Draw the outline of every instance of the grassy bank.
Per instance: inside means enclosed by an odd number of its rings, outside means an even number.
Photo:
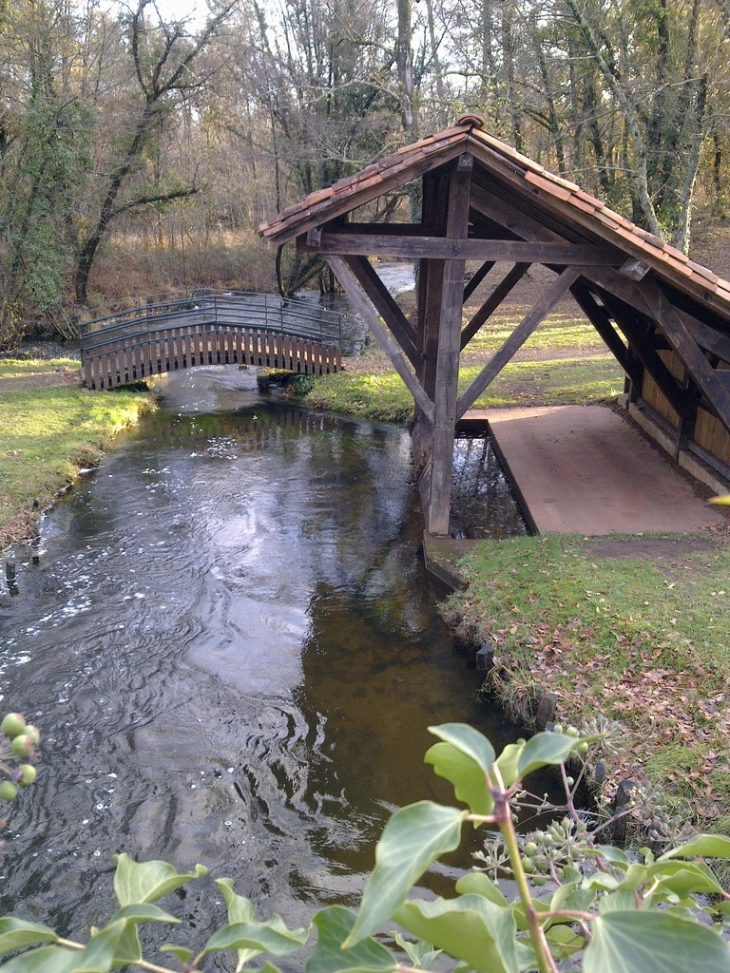
[[[645,536],[584,538],[558,535],[479,543],[461,567],[470,584],[467,591],[453,595],[444,606],[445,616],[469,639],[490,640],[497,646],[497,663],[507,665],[509,673],[496,673],[497,690],[518,711],[535,685],[559,695],[558,719],[577,725],[600,714],[621,724],[620,747],[607,771],[616,779],[646,780],[661,785],[674,809],[682,818],[698,820],[703,828],[730,831],[730,547],[725,538],[708,534],[693,536]]]
[[[40,511],[47,506],[57,492],[74,478],[79,467],[95,464],[110,441],[122,428],[137,421],[141,413],[153,406],[150,395],[129,392],[109,393],[89,392],[79,386],[78,362],[68,359],[46,361],[0,361],[0,548],[31,533]]]
[[[509,364],[474,404],[475,409],[525,405],[592,404],[608,401],[623,390],[623,376],[614,359],[604,355],[516,362]],[[413,414],[413,400],[402,380],[395,371],[382,369],[368,373],[366,364],[361,371],[345,371],[318,379],[304,401],[307,406],[407,425]],[[460,390],[464,390],[480,371],[480,365],[471,365],[461,369]]]

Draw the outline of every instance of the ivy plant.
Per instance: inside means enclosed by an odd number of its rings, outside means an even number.
[[[454,785],[455,807],[424,801],[400,809],[390,818],[376,847],[375,863],[357,911],[337,905],[321,909],[306,928],[289,929],[279,916],[258,920],[250,901],[236,893],[229,879],[216,880],[227,904],[227,921],[207,936],[196,951],[169,942],[155,962],[146,956],[142,936],[146,923],[179,923],[156,902],[206,872],[202,865],[185,874],[160,861],[137,863],[124,854],[118,856],[113,888],[120,906],[102,929],[92,929],[86,943],[65,940],[47,926],[9,917],[0,920],[0,955],[15,954],[0,966],[3,973],[100,973],[124,967],[164,973],[203,971],[213,956],[225,952],[235,973],[251,968],[274,973],[283,957],[289,970],[306,945],[305,973],[399,973],[445,967],[489,973],[555,972],[568,969],[594,973],[730,973],[730,948],[724,938],[723,917],[730,912],[730,899],[708,862],[730,859],[730,837],[699,834],[658,854],[647,848],[635,856],[599,840],[601,828],[589,828],[573,804],[574,783],[568,772],[597,740],[575,732],[545,732],[506,747],[498,757],[485,736],[466,724],[448,724],[430,728],[437,740],[424,757],[436,773]],[[465,828],[486,828],[487,844],[500,843],[502,855],[480,856],[493,867],[478,866],[458,879],[451,897],[421,898],[416,883],[439,857],[458,848]],[[545,766],[557,766],[568,788],[565,815],[532,835],[518,834],[515,809],[525,798],[524,778]],[[514,882],[518,895],[508,898],[502,885],[506,876]]]

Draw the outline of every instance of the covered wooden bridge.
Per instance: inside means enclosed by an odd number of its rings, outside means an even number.
[[[613,211],[575,185],[552,174],[486,132],[478,116],[465,116],[453,127],[400,149],[396,154],[308,197],[260,225],[259,232],[271,245],[296,240],[301,249],[322,254],[414,397],[414,454],[429,534],[448,534],[453,446],[456,424],[560,300],[570,294],[625,371],[629,402],[651,416],[677,459],[688,453],[730,479],[730,284]],[[534,263],[546,266],[554,275],[539,298],[466,390],[458,389],[460,354]],[[383,284],[369,257],[411,260],[418,262],[417,309],[414,321],[406,317]],[[416,182],[421,200],[420,219],[382,224],[367,221],[374,201]],[[462,321],[464,303],[493,269],[498,276],[487,299],[470,320]],[[466,261],[477,263],[477,270],[465,285]]]

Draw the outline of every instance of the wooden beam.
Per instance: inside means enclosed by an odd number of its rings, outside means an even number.
[[[491,315],[501,304],[531,266],[529,263],[518,263],[509,271],[484,304],[463,329],[461,337],[461,349],[465,347]]]
[[[463,300],[464,304],[471,295],[483,281],[495,265],[495,261],[486,261],[471,278],[464,289]]]
[[[417,404],[429,420],[433,423],[433,405],[402,355],[396,342],[381,322],[378,314],[355,274],[342,257],[333,256],[327,259],[333,271],[345,290],[354,307],[361,315],[413,396]]]
[[[691,316],[687,313],[679,311],[680,315],[686,326],[699,346],[717,356],[725,362],[730,363],[730,337]]]
[[[419,283],[417,339],[417,347],[421,360],[417,373],[425,392],[432,401],[435,397],[439,323],[445,261],[422,259],[419,263],[418,279]],[[424,177],[423,186],[422,218],[424,222],[435,226],[437,231],[446,234],[449,185],[449,175],[443,169]],[[423,437],[424,448],[430,451],[430,439]],[[420,453],[414,455],[415,462],[419,462]]]
[[[319,243],[312,250],[326,255],[331,254],[394,257],[411,260],[425,258],[438,258],[448,260],[468,260],[524,262],[561,265],[598,266],[619,266],[626,257],[614,247],[567,243],[496,240],[446,238],[431,236],[391,236],[382,234],[366,235],[347,232],[323,232]]]
[[[724,384],[708,361],[679,314],[658,285],[651,277],[645,277],[637,287],[650,308],[659,327],[677,353],[698,388],[715,410],[726,429],[730,432],[730,394]]]
[[[565,295],[581,274],[578,268],[566,268],[562,273],[544,293],[534,306],[459,399],[457,406],[457,420],[461,418],[479,396],[489,385],[551,310]]]
[[[365,257],[354,257],[346,262],[375,308],[386,324],[413,366],[417,369],[419,358],[416,349],[416,336],[412,326],[385,286],[375,270]]]
[[[457,403],[465,260],[453,259],[446,262],[442,291],[434,405],[433,436],[429,505],[426,514],[426,529],[430,534],[447,535],[449,531],[450,508],[453,464],[453,450]],[[452,240],[465,239],[468,233],[471,177],[473,164],[473,157],[465,152],[451,176],[448,201],[447,236]]]
[[[653,319],[642,316],[619,299],[608,293],[601,295],[608,310],[625,335],[642,365],[652,378],[677,414],[683,418],[691,412],[693,405],[684,388],[678,381],[658,354],[647,328],[655,327]]]
[[[652,318],[653,314],[641,292],[641,284],[635,286],[630,280],[610,269],[588,268],[584,276],[604,290],[614,294],[645,316]],[[730,361],[730,337],[701,321],[687,311],[675,307],[675,310],[700,347],[719,355],[724,361]]]
[[[605,306],[599,305],[585,283],[578,281],[571,289],[571,293],[579,306],[596,329],[599,335],[634,384],[640,384],[642,376],[642,370],[640,364],[630,356],[628,349],[613,327],[612,319]]]
[[[294,217],[292,226],[284,221],[278,229],[268,235],[262,234],[270,246],[278,245],[306,233],[311,228],[319,226],[364,205],[373,200],[385,195],[393,189],[400,189],[404,182],[413,182],[426,174],[458,157],[464,150],[464,140],[447,142],[443,148],[426,157],[421,156],[418,161],[412,161],[405,152],[399,165],[388,167],[380,177],[374,176],[364,184],[355,184],[350,192],[338,194],[336,198],[327,199],[311,207],[305,218]]]
[[[471,193],[472,201],[472,207],[518,237],[535,241],[561,243],[567,242],[558,233],[537,220],[523,213],[504,199],[496,194],[477,184],[473,184]]]

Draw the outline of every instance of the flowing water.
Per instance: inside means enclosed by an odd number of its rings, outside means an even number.
[[[192,370],[167,379],[163,408],[140,425],[45,521],[41,562],[18,570],[19,594],[0,594],[0,664],[4,708],[22,711],[44,730],[39,781],[13,809],[0,881],[0,909],[55,923],[62,932],[79,930],[111,914],[112,854],[124,850],[139,859],[163,858],[182,868],[204,861],[215,876],[229,875],[265,916],[278,911],[290,923],[305,923],[319,903],[355,902],[373,862],[373,844],[393,809],[421,797],[449,800],[448,788],[422,762],[432,723],[469,720],[502,745],[512,732],[474,699],[476,682],[470,656],[454,644],[440,617],[418,553],[423,523],[410,469],[410,441],[404,430],[333,418],[258,397],[252,372],[217,366]],[[183,906],[203,930],[222,913],[214,887],[204,880]],[[441,872],[469,864],[468,851]]]

